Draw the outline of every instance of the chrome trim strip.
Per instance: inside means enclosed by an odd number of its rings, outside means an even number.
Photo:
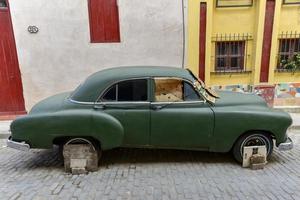
[[[293,147],[293,141],[288,137],[286,141],[283,143],[279,144],[279,146],[278,147],[280,151],[284,151],[291,150]]]
[[[205,101],[201,100],[203,101],[183,101],[173,102],[175,101],[171,102],[173,101],[169,102],[151,102],[151,105],[167,104],[190,104],[201,103],[205,103]]]
[[[89,105],[113,105],[130,104],[150,104],[154,105],[165,104],[190,104],[201,103],[205,103],[205,101],[181,101],[175,102],[173,101],[169,102],[153,102],[147,101],[143,102],[139,101],[132,102],[134,101],[130,101],[112,102],[99,102],[95,103],[91,102],[81,102],[70,99],[69,100],[73,103]]]
[[[7,142],[6,142],[8,147],[22,151],[29,151],[30,149],[30,145],[24,142],[16,142],[11,139],[11,138],[10,136],[7,140]]]
[[[74,100],[70,98],[68,98],[69,101],[73,103],[87,105],[93,105],[96,103],[92,102],[83,102]]]

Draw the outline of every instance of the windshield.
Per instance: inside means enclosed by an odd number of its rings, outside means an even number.
[[[201,95],[208,101],[212,103],[215,103],[216,99],[215,95],[214,97],[210,92],[207,91],[210,89],[206,88],[206,86],[203,87],[199,81],[198,83],[198,80],[194,82],[194,85]]]
[[[219,95],[213,90],[207,87],[203,81],[195,76],[188,68],[189,73],[193,76],[195,80],[193,84],[194,84],[195,87],[204,98],[208,101],[212,103],[214,103],[216,102],[216,98],[219,98]]]

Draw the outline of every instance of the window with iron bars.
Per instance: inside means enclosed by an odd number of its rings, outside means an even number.
[[[251,7],[253,4],[253,0],[217,0],[216,3],[216,7],[220,8],[223,7]]]
[[[213,73],[225,73],[229,72],[229,73],[233,72],[242,73],[251,73],[251,71],[247,71],[247,65],[250,64],[247,59],[249,55],[247,54],[248,50],[248,45],[249,41],[253,39],[251,34],[245,33],[231,33],[227,34],[217,34],[211,38],[215,45],[215,53],[214,60],[215,64],[215,69]]]
[[[5,0],[0,0],[0,8],[7,8],[7,1]]]
[[[281,3],[286,4],[300,4],[300,0],[283,0],[283,2]]]
[[[279,40],[279,47],[278,54],[277,67],[277,71],[283,71],[287,70],[285,64],[293,59],[296,54],[300,54],[300,34],[294,33],[284,33],[286,34],[281,34]]]
[[[215,66],[215,70],[216,72],[229,71],[244,71],[245,55],[245,41],[227,41],[223,42],[216,42],[216,53]]]

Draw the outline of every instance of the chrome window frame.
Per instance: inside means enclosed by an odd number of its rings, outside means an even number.
[[[115,81],[106,87],[100,94],[97,98],[95,102],[87,102],[77,101],[72,99],[71,96],[67,99],[73,103],[85,105],[96,105],[115,104],[164,104],[186,104],[205,103],[207,101],[205,97],[193,87],[196,93],[198,93],[200,98],[202,97],[203,100],[195,101],[191,101],[165,102],[161,102],[151,101],[149,96],[147,101],[100,101],[103,96],[112,86],[118,83],[131,80],[135,80],[146,79],[147,81],[157,79],[175,79],[185,81],[194,86],[194,84],[191,80],[184,78],[180,77],[168,76],[148,76],[144,77],[139,77],[123,79],[116,81]],[[198,81],[196,78],[194,81]],[[147,90],[148,94],[149,95],[149,91],[148,92]],[[149,89],[149,85],[148,88]]]
[[[95,102],[95,104],[102,103],[111,103],[134,102],[151,102],[149,101],[148,86],[148,82],[150,78],[151,77],[139,77],[137,78],[132,78],[119,80],[114,82],[104,89],[97,98]],[[118,100],[114,101],[103,101],[102,99],[104,95],[108,92],[111,87],[119,83],[127,81],[131,81],[132,80],[146,80],[147,82],[147,100],[145,101],[116,101]],[[118,86],[116,89],[116,93],[118,93]],[[116,94],[116,97],[118,97],[118,94]]]

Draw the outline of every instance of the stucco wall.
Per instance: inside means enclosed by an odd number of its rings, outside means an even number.
[[[64,91],[72,90],[90,74],[94,72],[108,67],[132,65],[155,65],[174,66],[181,67],[182,59],[182,7],[181,0],[153,0],[149,1],[133,0],[119,0],[119,6],[121,37],[122,43],[106,44],[90,44],[88,13],[87,0],[30,0],[30,1],[18,0],[10,1],[11,12],[21,72],[22,76],[24,94],[26,109],[29,110],[33,104],[46,97],[53,94]],[[36,25],[40,31],[36,34],[30,34],[27,30],[28,25]]]

